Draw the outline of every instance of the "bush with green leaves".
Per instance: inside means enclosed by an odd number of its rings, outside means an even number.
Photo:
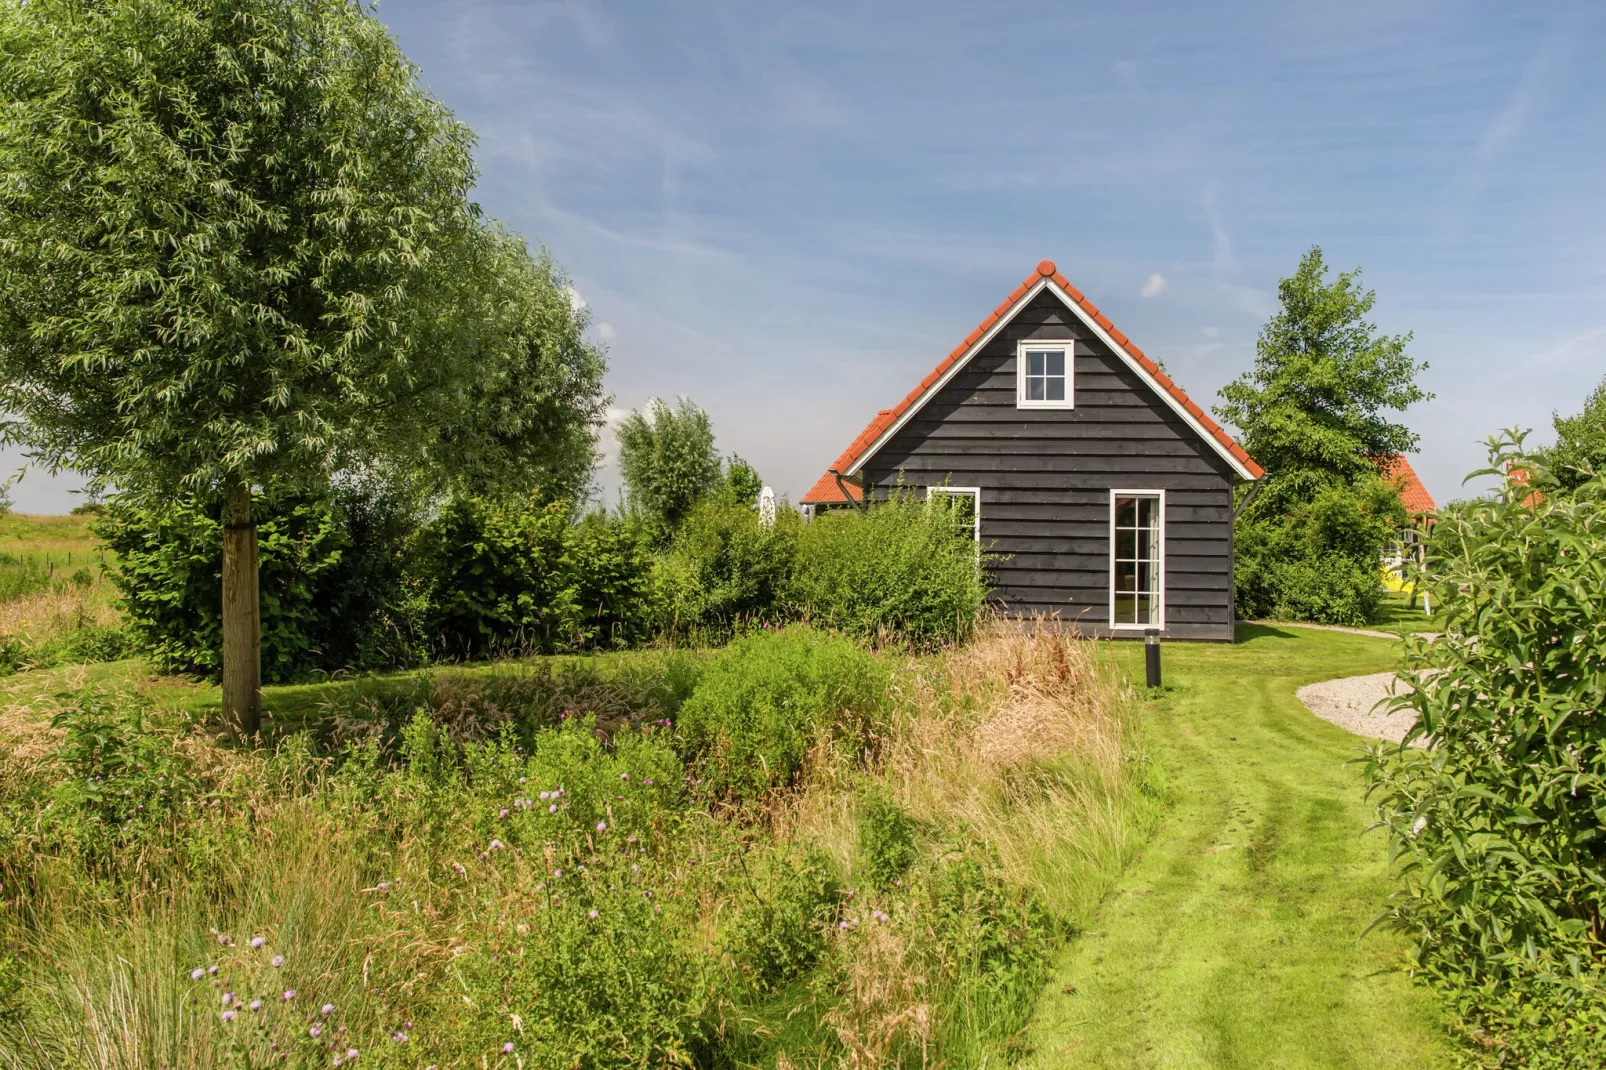
[[[956,496],[938,495],[923,501],[901,492],[865,511],[835,511],[818,517],[801,532],[791,595],[792,606],[813,623],[870,639],[889,637],[927,648],[964,639],[972,632],[987,598],[986,559],[953,514],[960,507]]]
[[[402,500],[376,488],[351,485],[323,494],[282,497],[268,503],[258,531],[263,674],[266,680],[282,684],[313,671],[357,667],[388,667],[417,661],[415,610],[404,587],[405,539],[415,520]],[[221,501],[203,501],[182,505],[146,503],[131,495],[114,499],[95,523],[95,532],[117,556],[119,567],[112,575],[120,592],[128,632],[160,671],[216,676],[221,665]]]
[[[748,505],[708,502],[692,509],[655,563],[655,586],[661,597],[662,628],[670,634],[715,642],[752,626],[781,622],[791,614],[786,602],[796,565],[802,522],[795,510],[779,508],[773,528],[762,526],[757,512]]]
[[[742,971],[758,991],[766,993],[781,990],[803,978],[827,951],[826,935],[838,915],[844,891],[827,856],[817,849],[806,851],[801,859],[779,850],[767,857],[765,867],[755,875],[751,901],[738,915],[727,938],[727,946]]]
[[[858,810],[858,847],[861,870],[873,888],[886,889],[902,878],[914,861],[917,853],[915,827],[908,814],[883,791],[872,789],[861,798]]]
[[[1287,514],[1258,516],[1254,522],[1241,526],[1236,534],[1235,565],[1237,612],[1244,617],[1311,621],[1360,627],[1372,620],[1383,597],[1379,562],[1383,547],[1408,520],[1395,487],[1374,475],[1357,479],[1353,484],[1333,483],[1316,492],[1309,502],[1290,505]]]
[[[473,657],[511,650],[546,653],[628,645],[650,638],[656,615],[650,580],[650,531],[631,515],[587,515],[575,523],[568,502],[508,501],[459,496],[447,502],[420,534],[412,567],[427,609],[426,630],[436,651],[448,657]]]
[[[1375,747],[1368,763],[1369,783],[1401,877],[1387,917],[1414,937],[1417,968],[1444,988],[1480,1059],[1499,1066],[1594,1066],[1606,1049],[1606,723],[1606,478],[1597,476],[1564,494],[1554,472],[1522,447],[1520,435],[1490,443],[1490,474],[1502,480],[1494,494],[1442,509],[1428,544],[1425,577],[1446,622],[1442,637],[1407,639],[1404,675],[1415,687],[1393,704],[1417,716],[1407,739],[1427,748]]]
[[[776,631],[755,633],[732,643],[709,660],[696,687],[680,708],[676,737],[704,795],[715,799],[751,800],[792,784],[812,746],[828,738],[856,753],[870,743],[885,714],[889,676],[882,663],[853,643],[800,625]]]

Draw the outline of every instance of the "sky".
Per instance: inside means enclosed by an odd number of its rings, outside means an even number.
[[[1462,476],[1483,464],[1482,439],[1506,426],[1537,427],[1532,442],[1548,441],[1552,411],[1574,412],[1606,369],[1606,5],[1351,0],[1342,4],[1236,3],[707,3],[590,4],[466,0],[383,0],[378,10],[433,91],[476,131],[484,210],[552,252],[592,316],[591,336],[607,347],[616,416],[658,397],[689,396],[710,412],[721,451],[740,455],[794,502],[879,409],[894,404],[1046,257],[1203,405],[1253,363],[1256,332],[1275,308],[1275,286],[1315,244],[1336,269],[1362,268],[1380,331],[1413,334],[1409,352],[1430,365],[1420,382],[1436,396],[1404,416],[1422,439],[1415,466],[1438,501],[1463,494]],[[73,478],[32,471],[12,491],[19,510],[59,512],[72,506]],[[605,500],[617,493],[612,452],[598,474]]]

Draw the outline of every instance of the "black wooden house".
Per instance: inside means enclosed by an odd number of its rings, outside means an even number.
[[[1091,636],[1139,636],[1152,627],[1174,638],[1233,640],[1233,484],[1260,479],[1264,471],[1217,424],[1046,260],[895,408],[882,410],[800,501],[816,509],[884,498],[902,484],[906,493],[963,495],[975,516],[976,539],[1000,558],[992,564],[995,597],[1008,614],[1053,615]]]

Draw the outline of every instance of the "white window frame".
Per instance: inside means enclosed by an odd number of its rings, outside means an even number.
[[[1059,409],[1068,410],[1074,408],[1074,377],[1075,339],[1032,339],[1018,341],[1016,354],[1017,376],[1017,409]],[[1034,350],[1064,349],[1065,355],[1065,398],[1061,400],[1034,400],[1027,397],[1027,353]]]
[[[979,548],[980,544],[981,520],[981,489],[977,487],[930,486],[926,487],[928,503],[933,494],[968,495],[973,496],[973,521],[974,529],[973,534],[974,540]]]
[[[1109,496],[1109,546],[1107,561],[1109,571],[1108,590],[1108,621],[1112,631],[1144,631],[1150,628],[1164,630],[1166,615],[1166,492],[1162,489],[1111,489]],[[1157,498],[1159,507],[1158,514],[1159,535],[1156,562],[1156,622],[1139,624],[1116,622],[1116,599],[1115,581],[1116,569],[1116,500],[1123,496],[1143,496]]]

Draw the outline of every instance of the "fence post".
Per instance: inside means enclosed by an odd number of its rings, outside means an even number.
[[[1160,634],[1159,629],[1146,629],[1145,637],[1146,686],[1150,688],[1158,688],[1162,686]]]

